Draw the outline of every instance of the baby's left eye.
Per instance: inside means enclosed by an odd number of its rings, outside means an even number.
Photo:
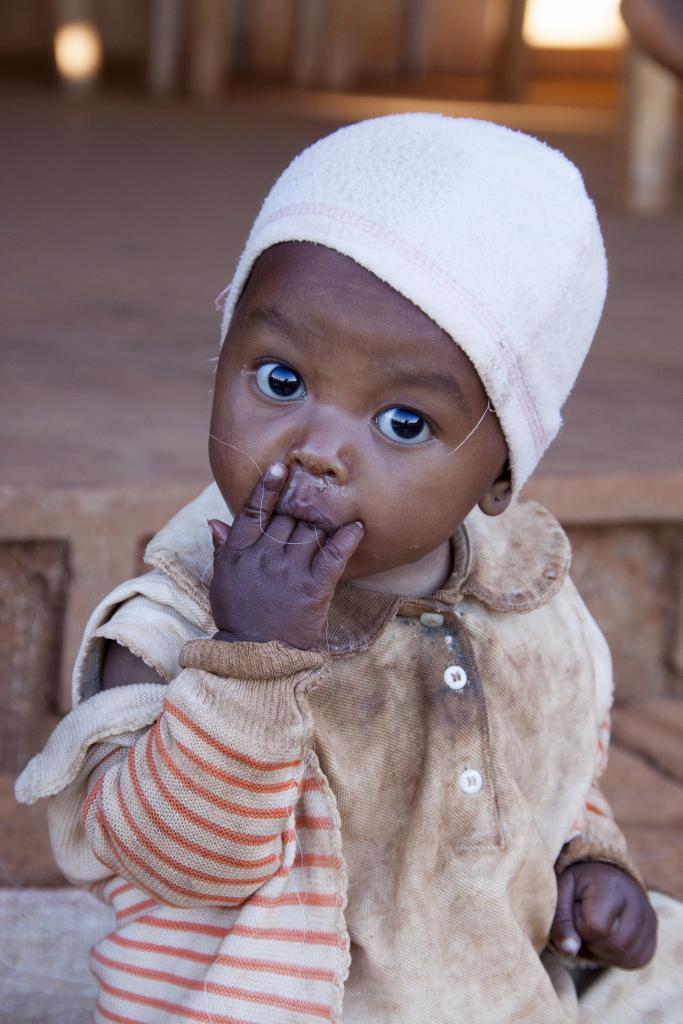
[[[432,437],[432,431],[425,418],[413,411],[402,407],[391,407],[378,414],[375,418],[375,422],[380,431],[391,440],[408,445],[414,445],[425,441]]]
[[[259,389],[270,398],[280,401],[292,401],[306,397],[306,389],[302,378],[298,373],[286,365],[275,362],[267,362],[260,365],[256,371],[256,379]]]

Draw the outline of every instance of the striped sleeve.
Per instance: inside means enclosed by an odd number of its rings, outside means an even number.
[[[615,821],[611,808],[600,787],[600,779],[607,766],[610,737],[610,710],[612,705],[614,688],[611,657],[606,640],[582,601],[581,604],[594,667],[595,689],[595,730],[596,740],[592,781],[555,866],[558,874],[574,863],[585,861],[599,861],[611,863],[627,873],[643,887],[641,875],[629,855],[625,838]]]
[[[82,811],[82,824],[93,853],[111,872],[131,881],[160,901],[175,906],[207,905],[238,906],[282,868],[284,849],[304,771],[304,750],[308,728],[297,701],[296,688],[321,670],[324,659],[318,653],[295,650],[279,643],[259,644],[197,640],[186,643],[180,659],[182,670],[168,687],[160,718],[131,745],[99,744]]]

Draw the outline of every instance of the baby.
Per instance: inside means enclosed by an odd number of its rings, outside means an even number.
[[[604,300],[607,268],[597,219],[578,172],[562,155],[531,138],[485,122],[410,113],[344,127],[302,153],[275,184],[254,225],[226,298],[210,433],[211,486],[152,539],[145,556],[152,572],[117,588],[92,614],[75,670],[74,708],[17,783],[20,800],[49,795],[51,840],[63,871],[115,908],[116,928],[91,951],[99,989],[96,1022],[188,1020],[242,1024],[342,1021],[348,1024],[566,1024],[570,1021],[629,1021],[634,1001],[614,996],[614,971],[600,972],[579,999],[564,963],[642,968],[655,954],[656,916],[596,781],[605,764],[612,682],[607,646],[567,575],[571,556],[566,536],[547,511],[515,497],[560,426],[560,410],[593,338]]]

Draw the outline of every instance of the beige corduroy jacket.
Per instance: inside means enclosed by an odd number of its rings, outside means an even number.
[[[563,1024],[576,1019],[576,1000],[558,961],[541,958],[556,905],[556,871],[576,860],[601,858],[633,873],[622,838],[594,782],[604,766],[613,683],[607,645],[569,579],[569,542],[555,520],[537,504],[518,502],[496,520],[474,511],[453,540],[454,570],[444,589],[420,601],[339,586],[320,650],[304,652],[283,645],[215,642],[207,589],[213,567],[207,517],[227,518],[225,507],[214,484],[155,536],[145,554],[153,571],[118,588],[97,608],[89,622],[74,674],[74,708],[17,782],[18,798],[28,802],[50,794],[50,832],[58,863],[74,882],[89,886],[116,910],[117,928],[93,949],[92,966],[101,986],[96,1021],[185,1019],[237,1024],[290,1024],[323,1020],[356,1024]],[[102,648],[107,637],[125,645],[169,682],[98,692]]]

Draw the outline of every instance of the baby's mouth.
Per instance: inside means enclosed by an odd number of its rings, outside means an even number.
[[[328,515],[320,506],[319,497],[319,489],[315,487],[315,481],[299,484],[290,480],[276,506],[275,513],[289,516],[297,520],[309,523],[320,528],[328,534],[333,534],[342,523]]]

